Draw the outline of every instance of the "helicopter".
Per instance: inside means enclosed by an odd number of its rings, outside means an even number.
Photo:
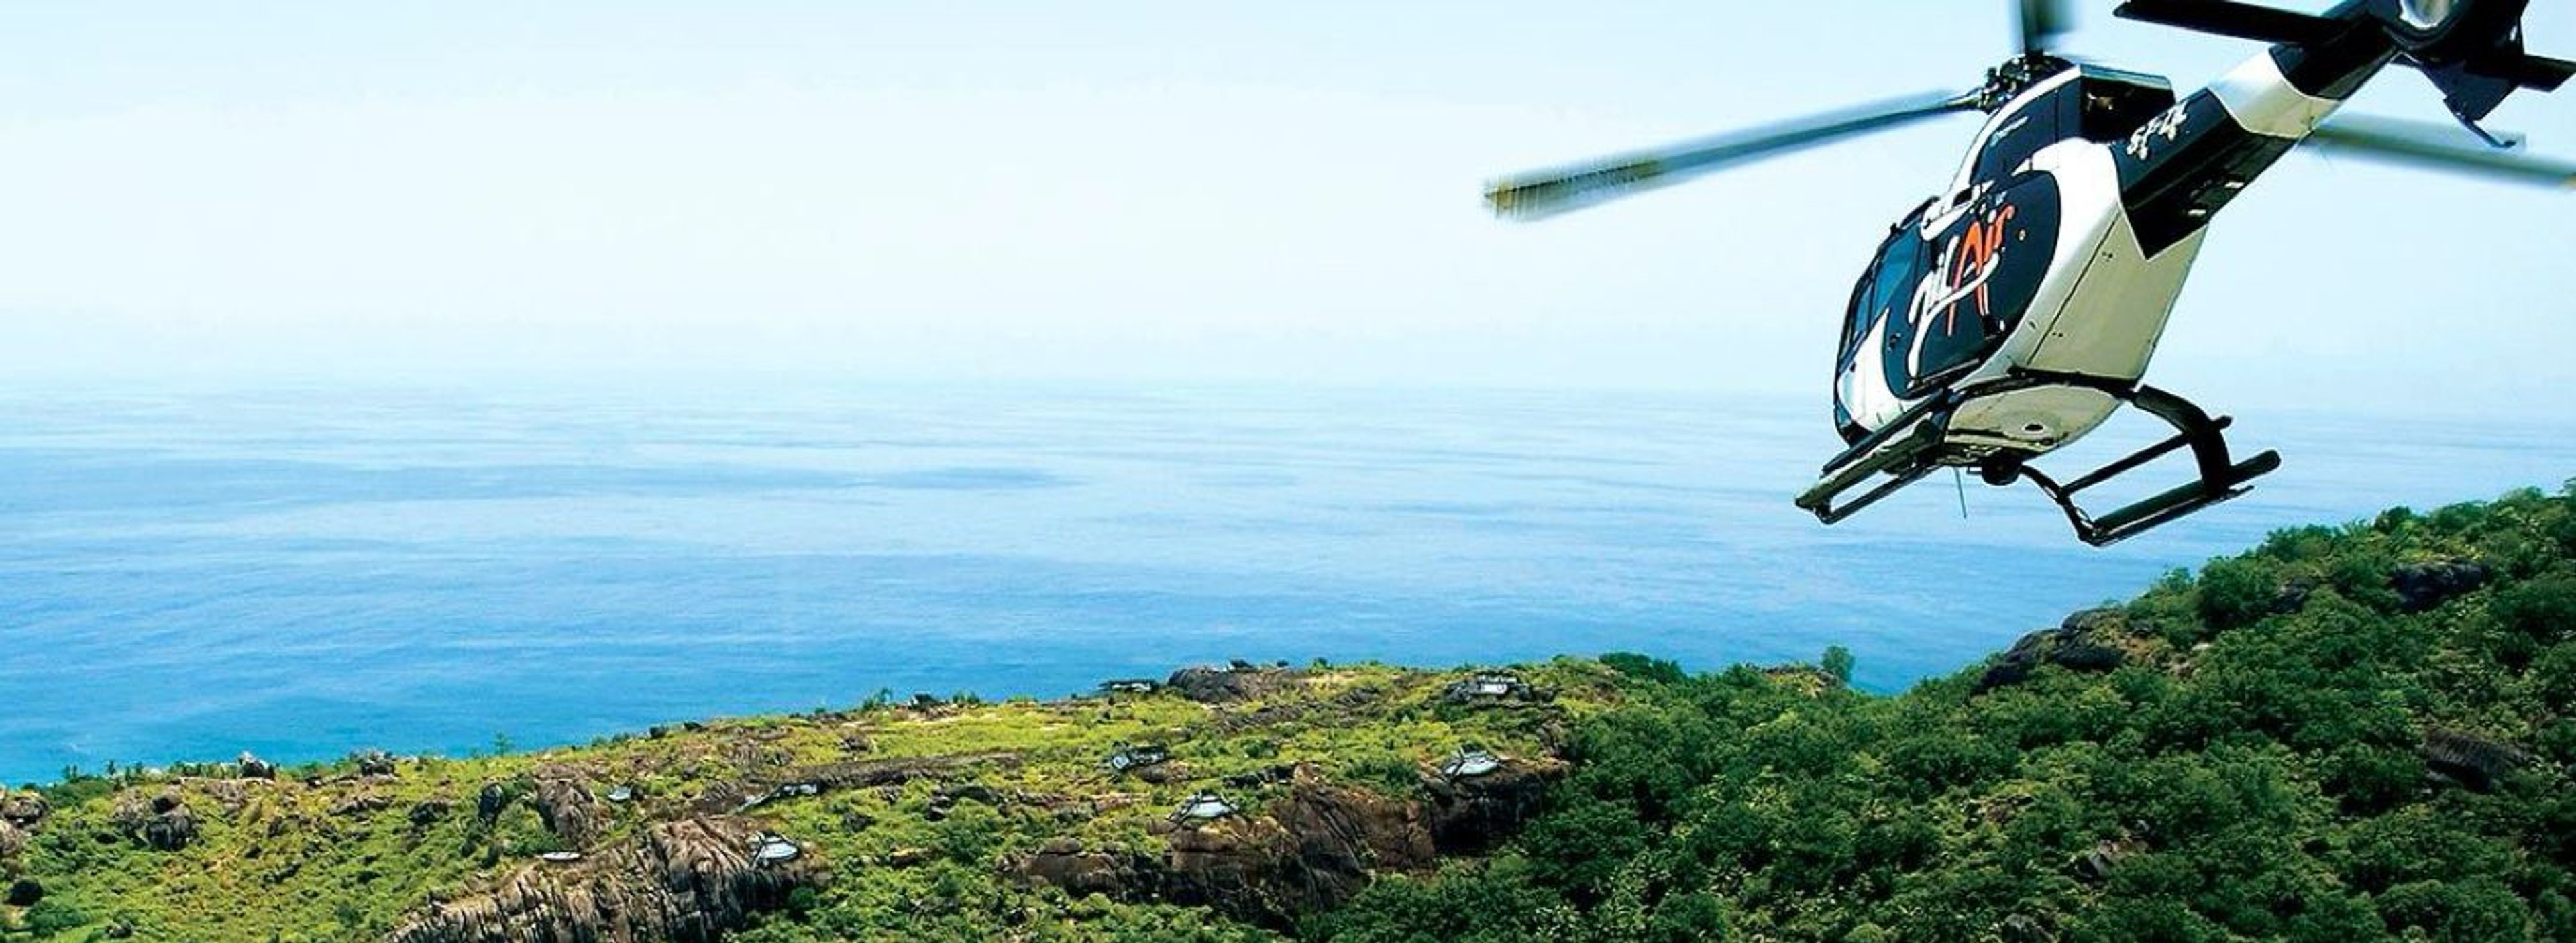
[[[1802,149],[1940,116],[1980,110],[1988,115],[1946,187],[1897,220],[1853,288],[1837,343],[1832,420],[1846,446],[1794,502],[1830,526],[1943,467],[1974,471],[1991,486],[2030,481],[2062,510],[2080,540],[2103,547],[2245,493],[2249,482],[2281,466],[2275,450],[2235,459],[2223,431],[2232,423],[2142,379],[2214,216],[2295,146],[2525,183],[2576,187],[2576,165],[2530,157],[2480,123],[2515,90],[2554,91],[2576,72],[2576,63],[2526,53],[2521,20],[2529,0],[2345,0],[2317,15],[2228,0],[2125,0],[2116,17],[2271,44],[2206,87],[2179,98],[2169,79],[2060,57],[2052,49],[2071,21],[2062,0],[2018,0],[2019,50],[1970,90],[1910,96],[1775,125],[1504,178],[1488,185],[1486,203],[1503,218],[1536,219]],[[2031,464],[2093,431],[2125,404],[2171,425],[2172,436],[2074,478],[2056,478]],[[2434,84],[2461,128],[2336,114],[2354,91],[2394,65],[2414,68]],[[2195,479],[2095,517],[2075,496],[2188,447]]]

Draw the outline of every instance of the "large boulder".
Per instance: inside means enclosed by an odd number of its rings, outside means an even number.
[[[2422,612],[2436,607],[2447,600],[2485,585],[2493,574],[2484,566],[2467,560],[2447,560],[2399,565],[2390,572],[2390,585],[2399,597],[2401,608],[2407,612]]]
[[[534,775],[535,783],[530,800],[547,829],[568,848],[587,848],[599,838],[605,817],[584,775],[579,771],[568,767],[552,766],[539,769]]]
[[[761,831],[751,820],[729,817],[700,817],[656,826],[642,835],[568,865],[531,866],[510,877],[494,890],[447,902],[434,901],[387,936],[384,943],[518,943],[530,940],[709,943],[748,925],[756,914],[783,908],[796,888],[819,886],[828,870],[810,854],[766,866],[753,859],[753,840]]]
[[[198,824],[193,813],[176,790],[167,790],[146,801],[134,793],[121,797],[112,811],[112,822],[126,835],[153,849],[168,852],[183,850],[197,838]]]
[[[0,862],[18,855],[26,845],[26,834],[4,820],[0,820]]]
[[[255,779],[272,780],[276,778],[277,772],[275,765],[262,760],[247,750],[239,754],[237,761],[239,777],[245,779]]]
[[[515,791],[506,784],[496,782],[485,784],[476,795],[476,813],[478,820],[487,825],[496,822],[515,797]]]
[[[50,807],[41,795],[29,793],[0,797],[0,820],[24,830],[34,830],[50,813]]]

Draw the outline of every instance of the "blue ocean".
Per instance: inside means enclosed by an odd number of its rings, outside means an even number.
[[[2288,464],[2246,497],[2105,551],[2083,547],[2036,492],[1934,479],[1843,525],[1823,527],[1788,503],[1838,445],[1815,399],[1504,391],[895,387],[812,387],[779,383],[744,389],[279,388],[250,392],[0,392],[0,781],[49,781],[66,768],[257,755],[295,762],[366,748],[445,753],[578,742],[678,719],[851,705],[880,691],[1054,696],[1197,662],[1368,659],[1441,666],[1635,649],[1701,667],[1811,659],[1832,643],[1857,654],[1859,684],[1881,691],[1954,670],[2071,610],[2130,595],[2166,571],[2243,548],[2273,529],[2491,496],[2576,476],[2576,428],[2265,412],[2240,417],[2239,442],[2282,449]],[[2155,434],[2135,419],[2100,435],[2095,461]]]

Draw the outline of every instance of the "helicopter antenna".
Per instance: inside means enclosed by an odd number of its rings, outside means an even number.
[[[1958,499],[1961,516],[1963,520],[1968,518],[1968,507],[1966,502],[1963,475],[1959,467],[1953,465],[1954,485],[1957,490]]]

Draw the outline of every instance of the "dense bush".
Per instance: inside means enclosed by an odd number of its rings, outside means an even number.
[[[2576,796],[2563,765],[2576,759],[2576,576],[2576,484],[2555,497],[2528,491],[2420,515],[2400,508],[2361,526],[2285,530],[2256,551],[2167,578],[2126,608],[2125,666],[2097,675],[2044,667],[2025,682],[1975,694],[1979,668],[1885,699],[1791,684],[1745,669],[1694,677],[1640,655],[1605,658],[1630,690],[1621,708],[1589,720],[1573,736],[1581,771],[1504,856],[1425,880],[1387,881],[1308,929],[1310,937],[1364,940],[1647,940],[1673,938],[1844,941],[2217,941],[2576,940]],[[2533,756],[2484,792],[2429,773],[2423,737],[2438,727]],[[2411,614],[2391,583],[2402,564],[2481,565],[2494,580]]]

